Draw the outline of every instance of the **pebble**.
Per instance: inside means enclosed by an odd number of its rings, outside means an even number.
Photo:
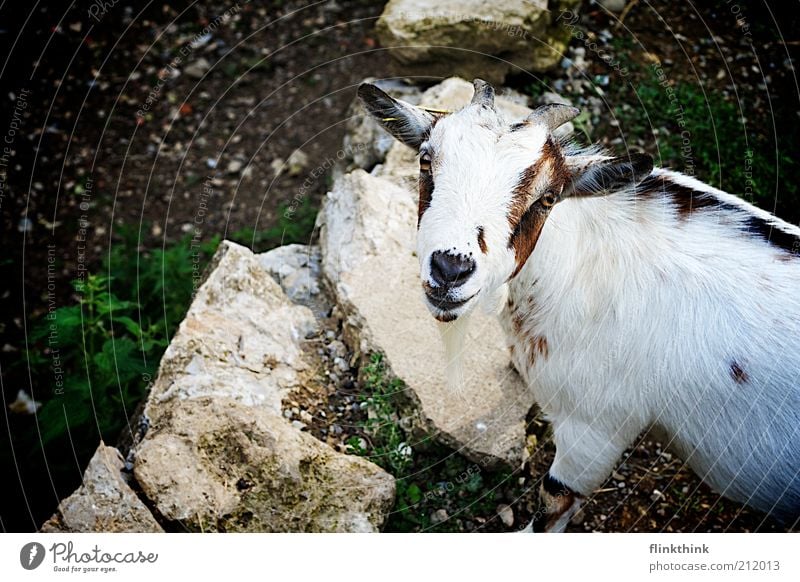
[[[29,218],[25,217],[25,218],[20,219],[17,230],[22,233],[29,232],[33,230],[33,222]]]
[[[340,340],[333,340],[328,346],[328,350],[332,357],[336,358],[340,358],[344,359],[347,354],[347,349],[344,343]]]
[[[294,428],[301,430],[303,430],[307,428],[306,424],[298,420],[293,420],[291,423]]]
[[[505,504],[501,504],[496,507],[496,512],[503,524],[507,527],[512,527],[515,519],[513,509],[509,506]]]
[[[337,356],[334,360],[334,365],[337,371],[343,373],[349,370],[349,365],[345,359]]]
[[[664,497],[664,495],[660,490],[656,489],[654,489],[650,497],[650,498],[653,502],[658,501]]]
[[[193,78],[198,79],[202,78],[206,72],[210,69],[210,63],[206,59],[201,57],[196,60],[184,69],[184,73],[188,76]]]
[[[439,509],[430,514],[430,519],[433,524],[438,524],[445,521],[450,517],[445,509]]]
[[[307,154],[301,150],[297,149],[291,154],[287,160],[288,172],[290,176],[299,176],[307,166],[309,161]]]
[[[231,160],[228,164],[226,169],[229,174],[235,174],[239,172],[243,166],[243,162],[238,160]]]

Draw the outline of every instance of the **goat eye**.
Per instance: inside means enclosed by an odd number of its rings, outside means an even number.
[[[557,201],[557,195],[551,190],[547,190],[541,198],[541,202],[543,206],[548,207],[552,207]]]
[[[420,156],[419,164],[420,166],[420,171],[425,172],[429,172],[431,169],[431,157],[429,153],[423,152]]]

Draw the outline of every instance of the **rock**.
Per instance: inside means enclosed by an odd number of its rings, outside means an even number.
[[[446,521],[449,519],[449,515],[445,509],[439,509],[431,513],[430,518],[432,524],[438,524]]]
[[[240,245],[224,241],[212,260],[208,277],[197,291],[189,311],[165,353],[144,410],[151,427],[134,450],[134,474],[143,492],[165,518],[179,522],[183,528],[200,531],[375,531],[380,528],[394,499],[394,478],[363,458],[343,455],[301,430],[285,417],[283,399],[291,391],[305,385],[316,369],[304,347],[305,338],[318,333],[316,320],[309,308],[292,303],[264,265],[279,266],[281,253],[258,257]],[[282,252],[292,257],[302,253],[301,247]]]
[[[36,413],[42,405],[40,402],[34,400],[23,390],[18,390],[16,400],[8,404],[8,409],[13,413],[18,414],[31,415]]]
[[[289,176],[299,176],[304,171],[308,164],[309,160],[307,154],[301,150],[297,149],[292,152],[286,162],[288,169]]]
[[[513,510],[511,507],[505,504],[501,504],[496,507],[496,512],[498,516],[504,525],[509,528],[514,525],[515,518]]]
[[[623,11],[629,0],[596,0],[597,4],[609,11],[619,13]]]
[[[197,79],[201,79],[210,68],[210,63],[205,58],[201,57],[191,63],[184,69],[184,73],[188,76]]]
[[[491,3],[480,0],[443,0],[433,3],[422,0],[390,0],[376,24],[376,33],[382,46],[389,48],[399,73],[442,77],[456,75],[468,78],[479,77],[491,82],[501,83],[508,73],[518,73],[526,70],[544,71],[556,66],[566,49],[569,36],[568,29],[555,23],[555,8],[548,10],[548,0],[497,0]],[[576,7],[579,0],[561,0],[557,5],[560,10]]]
[[[444,376],[444,352],[435,321],[423,304],[418,261],[414,255],[417,217],[416,196],[412,189],[417,177],[415,152],[398,143],[391,148],[384,164],[371,175],[358,169],[336,180],[325,200],[319,216],[322,270],[335,292],[339,306],[345,315],[345,338],[355,352],[364,355],[374,352],[383,353],[392,373],[406,384],[406,393],[418,409],[426,428],[444,443],[454,447],[473,461],[488,465],[520,466],[524,456],[526,416],[533,404],[533,398],[511,366],[506,341],[496,318],[479,312],[473,315],[466,344],[466,384],[458,394],[447,388]],[[435,105],[461,106],[468,102],[472,93],[471,85],[460,79],[450,79],[425,93],[422,103]],[[514,111],[512,117],[525,116],[530,109],[498,99],[499,108]]]
[[[122,457],[117,449],[101,443],[89,463],[83,477],[83,483],[72,495],[61,501],[56,514],[42,526],[41,531],[46,533],[69,532],[163,532],[163,530],[143,503],[123,478],[121,471],[124,466]]]
[[[230,399],[216,397],[189,400],[174,408],[171,415],[152,428],[136,452],[135,475],[143,491],[165,517],[195,531],[262,532],[378,532],[392,506],[395,490],[394,479],[375,465],[360,457],[341,454],[261,407],[251,407]]]
[[[292,301],[306,305],[316,296],[320,293],[320,256],[319,247],[296,244],[292,244],[279,247],[258,255],[258,259],[262,267],[266,269],[281,286],[283,290]]]
[[[19,220],[17,228],[18,232],[25,233],[33,231],[33,223],[28,217],[24,217]]]
[[[277,178],[277,176],[281,175],[286,168],[285,167],[286,162],[280,158],[276,158],[271,161],[270,167]]]
[[[229,397],[250,406],[263,406],[281,415],[281,398],[293,387],[301,384],[308,367],[303,355],[302,340],[317,331],[317,321],[309,309],[292,303],[251,251],[237,244],[225,241],[220,246],[209,267],[209,276],[197,291],[193,302],[176,335],[162,357],[159,372],[148,399],[146,413],[153,423],[163,415],[170,414],[177,401],[206,396]]]
[[[243,166],[243,161],[234,159],[229,162],[225,170],[230,174],[235,174],[239,173]]]

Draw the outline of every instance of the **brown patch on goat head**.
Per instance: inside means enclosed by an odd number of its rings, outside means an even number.
[[[540,158],[532,165],[523,171],[519,181],[512,192],[512,201],[509,209],[508,218],[512,231],[508,247],[515,249],[516,267],[510,278],[516,276],[531,254],[535,246],[550,210],[538,199],[531,203],[535,185],[545,179],[549,190],[560,193],[571,178],[562,153],[552,140],[548,139],[543,146]]]
[[[730,365],[730,371],[732,379],[738,384],[743,384],[749,381],[749,376],[745,370],[740,366],[738,362],[732,361]]]
[[[421,174],[419,178],[419,191],[418,214],[418,228],[423,215],[430,205],[433,193],[434,186],[433,177],[429,174]]]
[[[486,243],[485,238],[484,228],[480,225],[477,230],[478,230],[477,240],[480,249],[483,254],[488,254],[488,248]]]

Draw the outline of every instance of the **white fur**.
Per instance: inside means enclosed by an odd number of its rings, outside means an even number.
[[[525,347],[505,312],[503,317],[517,356],[517,365],[553,424],[557,451],[551,474],[580,493],[588,494],[605,480],[624,451],[643,430],[653,425],[703,479],[723,495],[785,517],[796,517],[800,511],[800,349],[800,260],[779,261],[780,250],[736,228],[737,218],[726,212],[695,212],[684,223],[678,220],[673,207],[640,201],[623,192],[604,198],[566,200],[555,207],[528,262],[509,287],[512,301],[534,296],[538,309],[525,317],[525,330],[547,337],[550,357],[536,359],[533,366],[524,360]],[[760,213],[743,201],[673,172],[656,171],[737,204],[745,212]],[[728,369],[734,360],[747,373],[747,382],[736,383]],[[772,224],[799,235],[800,230],[773,218]]]

